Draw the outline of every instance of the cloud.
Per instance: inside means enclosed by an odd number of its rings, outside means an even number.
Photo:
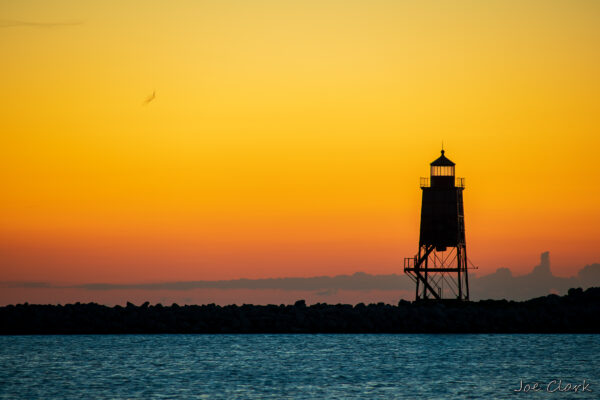
[[[336,295],[338,291],[337,289],[327,289],[325,290],[316,292],[316,295],[319,296],[329,296]]]
[[[551,271],[549,252],[543,252],[541,256],[540,264],[534,267],[532,271],[528,274],[520,276],[513,276],[510,270],[506,268],[500,268],[494,273],[474,279],[470,283],[471,297],[475,299],[498,299],[525,300],[535,297],[544,296],[552,292],[557,293],[566,294],[569,288],[578,287],[583,287],[600,286],[600,274],[588,273],[588,275],[597,277],[589,279],[580,279],[581,271],[587,270],[600,272],[600,264],[594,264],[595,266],[588,266],[579,272],[578,277],[570,277],[566,278],[554,276]]]
[[[229,290],[234,289],[300,291],[314,292],[319,296],[327,296],[335,294],[339,291],[387,291],[414,290],[414,283],[405,274],[373,275],[361,272],[350,275],[327,276],[300,278],[239,279],[235,280],[166,282],[127,284],[94,283],[66,286],[56,285],[45,282],[0,282],[0,287],[9,288],[30,288],[80,289],[92,291],[135,290],[148,291],[187,291],[197,289],[212,289]],[[552,292],[566,294],[569,288],[578,287],[586,288],[600,285],[600,264],[590,264],[581,269],[576,277],[563,278],[554,276],[551,271],[549,253],[542,253],[541,262],[528,274],[514,277],[508,268],[500,268],[494,273],[480,277],[470,276],[471,299],[499,299],[522,300],[546,295]]]
[[[0,287],[5,288],[53,288],[56,287],[49,283],[45,282],[37,282],[34,281],[30,282],[0,282]]]
[[[76,21],[54,22],[39,22],[16,20],[6,19],[2,19],[0,22],[0,28],[25,27],[48,28],[53,28],[73,26],[81,25],[84,23],[81,21]]]
[[[72,286],[74,288],[93,290],[136,290],[181,290],[204,289],[275,289],[287,291],[320,291],[343,290],[395,290],[410,289],[412,284],[409,278],[403,275],[392,274],[388,275],[371,275],[360,271],[352,275],[340,275],[332,277],[327,276],[303,278],[279,278],[257,279],[246,279],[211,281],[191,281],[136,284],[119,284],[95,283]]]

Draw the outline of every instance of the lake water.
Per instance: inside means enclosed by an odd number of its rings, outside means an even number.
[[[245,399],[288,398],[311,399],[333,398],[342,399],[453,399],[501,399],[512,398],[535,399],[600,399],[600,335],[424,335],[416,334],[394,335],[154,335],[8,336],[0,337],[0,399],[203,399],[236,398]],[[586,392],[558,392],[558,382],[562,378],[561,390],[570,385],[588,383]],[[525,384],[539,383],[540,391],[516,392],[522,379]]]

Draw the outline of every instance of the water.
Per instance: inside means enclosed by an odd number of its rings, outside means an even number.
[[[143,335],[69,336],[16,336],[0,337],[0,399],[201,399],[238,398],[245,399],[288,398],[311,399],[331,398],[428,399],[502,399],[520,397],[526,399],[600,399],[600,335],[360,335]],[[585,378],[594,392],[548,393],[545,388],[552,379],[563,379],[563,385],[582,383]],[[540,392],[516,393],[522,378],[525,383],[540,382]]]

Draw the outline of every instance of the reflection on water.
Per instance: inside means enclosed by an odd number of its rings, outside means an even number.
[[[20,336],[0,337],[0,399],[96,398],[119,399],[182,398],[257,398],[330,398],[433,399],[472,398],[501,399],[519,397],[529,399],[600,399],[600,335],[267,335],[117,335],[95,336]],[[585,378],[592,392],[548,393],[545,387],[554,379],[562,379],[563,384],[581,384]],[[521,379],[526,384],[540,383],[541,391],[517,394]]]

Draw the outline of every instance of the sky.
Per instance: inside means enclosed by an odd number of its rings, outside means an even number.
[[[402,273],[403,259],[417,252],[420,209],[419,177],[429,175],[429,163],[438,157],[443,141],[447,156],[457,164],[456,175],[467,179],[464,195],[468,257],[482,276],[507,267],[516,275],[528,273],[543,251],[551,251],[555,276],[572,276],[586,264],[600,262],[600,101],[600,3],[588,0],[450,1],[332,1],[62,1],[0,0],[0,183],[0,281],[28,281],[73,284],[96,282],[125,283],[252,278],[331,276],[361,271],[371,274]]]

